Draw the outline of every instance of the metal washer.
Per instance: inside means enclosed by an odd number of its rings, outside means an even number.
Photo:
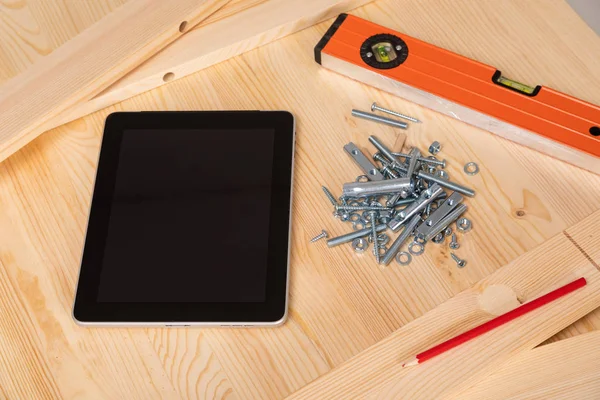
[[[477,163],[473,162],[468,162],[464,167],[464,172],[469,175],[476,175],[478,172],[479,174],[479,167]]]
[[[424,245],[420,243],[416,242],[413,242],[408,245],[408,250],[410,254],[417,256],[423,254],[424,250]],[[419,249],[418,250],[414,250],[415,247]]]
[[[401,265],[408,265],[412,261],[412,257],[410,253],[402,251],[403,252],[399,252],[395,257],[397,263]],[[402,261],[405,256],[406,260]]]

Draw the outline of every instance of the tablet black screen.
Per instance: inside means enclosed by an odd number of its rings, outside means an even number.
[[[265,129],[247,130],[198,130],[131,129],[123,131],[115,180],[97,297],[97,302],[222,302],[264,302],[265,298],[274,139],[274,130]]]

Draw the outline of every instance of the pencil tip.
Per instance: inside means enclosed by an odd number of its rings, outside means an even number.
[[[419,364],[419,360],[417,358],[413,358],[413,359],[407,361],[403,363],[402,364],[402,368],[412,366]]]

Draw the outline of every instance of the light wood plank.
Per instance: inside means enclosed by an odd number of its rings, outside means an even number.
[[[564,234],[560,234],[502,268],[470,289],[456,296],[422,317],[412,322],[336,369],[292,395],[288,399],[309,399],[318,396],[329,399],[370,398],[443,398],[472,385],[514,354],[532,348],[568,325],[600,306],[600,273]],[[448,352],[418,366],[402,368],[401,363],[436,344],[453,337],[505,312],[505,304],[517,305],[532,299],[581,276],[585,276],[589,283],[585,288]],[[599,211],[582,222],[579,226],[600,228]],[[487,301],[488,290],[500,285],[502,301]]]
[[[23,74],[3,85],[0,97],[0,124],[3,128],[0,134],[0,161],[6,158],[48,129],[55,126],[50,120],[76,103],[88,100],[181,35],[190,24],[190,28],[223,6],[229,0],[183,0],[173,4],[150,0],[133,0],[89,28],[30,68]]]
[[[23,362],[0,361],[0,374],[22,382],[32,380],[28,390],[9,397],[24,398],[23,392],[53,396],[53,381],[62,393],[81,393],[90,398],[100,387],[114,384],[109,398],[151,397],[176,398],[195,392],[211,393],[211,383],[227,377],[221,386],[234,388],[231,396],[244,399],[244,392],[264,394],[263,398],[281,398],[351,358],[532,248],[600,208],[600,177],[571,166],[324,70],[313,62],[312,48],[332,22],[327,21],[56,129],[40,137],[0,165],[0,259],[12,282],[20,275],[39,277],[39,288],[17,285],[0,295],[0,310],[21,302],[25,306],[3,316],[6,329],[18,334],[0,345],[5,353],[17,353]],[[129,335],[116,335],[106,330],[87,330],[73,325],[70,314],[103,124],[107,114],[116,110],[215,109],[290,109],[298,120],[297,172],[294,192],[290,326],[272,332],[207,330],[195,336],[182,329],[160,332],[147,329],[133,350]],[[336,235],[352,229],[331,218],[331,210],[319,187],[324,183],[338,194],[342,184],[360,173],[341,149],[350,140],[372,152],[366,141],[371,132],[394,144],[395,130],[349,117],[350,108],[367,108],[374,101],[417,117],[425,123],[409,127],[406,147],[416,145],[425,150],[433,140],[440,140],[452,179],[477,189],[477,197],[468,200],[475,229],[460,237],[460,253],[470,264],[460,271],[449,258],[447,246],[431,246],[406,269],[393,264],[381,270],[369,256],[356,256],[350,248],[328,249],[320,243],[309,245],[306,241],[324,227]],[[600,41],[562,1],[548,0],[485,2],[424,0],[419,2],[379,0],[352,13],[499,67],[514,79],[548,85],[593,102],[600,102],[597,66],[600,55]],[[104,6],[85,5],[92,2],[42,2],[49,11],[40,14],[36,0],[26,2],[40,26],[52,49],[80,26],[77,15],[95,12]],[[600,320],[593,318],[562,334],[566,337],[600,328]],[[46,317],[28,306],[43,301],[60,324],[45,324]],[[465,177],[461,167],[468,161],[477,161],[483,171],[476,177]],[[69,379],[70,374],[91,366],[90,379]],[[39,361],[35,354],[45,354],[50,342],[57,357]],[[210,373],[199,379],[198,365],[208,359]],[[177,367],[189,371],[186,385]],[[165,392],[151,393],[150,382]],[[68,19],[75,6],[75,22]]]
[[[95,97],[70,109],[52,125],[57,126],[162,85],[167,81],[180,78],[298,31],[372,1],[371,0],[252,0],[238,2],[216,14],[214,18],[208,20],[189,32]]]
[[[478,399],[495,400],[541,400],[556,399],[567,400],[592,399],[600,393],[600,331],[595,331],[521,353],[511,359],[492,374],[474,387],[458,394],[454,398],[462,400],[474,400]]]

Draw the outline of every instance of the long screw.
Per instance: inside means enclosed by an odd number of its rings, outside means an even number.
[[[379,264],[388,265],[399,250],[403,243],[407,240],[409,236],[414,230],[416,226],[421,220],[420,215],[415,215],[406,225],[404,229],[397,238],[392,244],[383,256]]]
[[[425,163],[433,165],[440,166],[443,168],[447,167],[446,166],[446,160],[436,160],[424,157],[418,157],[417,160]],[[406,153],[396,152],[391,153],[396,157],[400,157],[408,159],[412,158],[411,157],[411,155]]]
[[[377,264],[378,263],[379,264],[380,257],[379,250],[379,242],[377,239],[377,230],[376,226],[377,216],[377,212],[372,210],[369,214],[371,219],[371,224],[373,240],[373,248],[375,255]]]
[[[417,123],[421,123],[421,121],[413,117],[396,112],[379,106],[374,102],[371,106],[371,111],[378,111],[386,113],[401,118]]]
[[[393,170],[388,166],[390,165],[384,165],[382,168],[382,172],[388,174],[391,179],[395,179],[399,178],[399,175]]]
[[[328,234],[325,230],[321,230],[323,231],[318,235],[311,239],[310,242],[313,243],[319,240],[324,238],[328,238]]]
[[[376,122],[395,127],[403,129],[407,129],[408,125],[406,123],[389,118],[366,112],[354,109],[351,112],[352,116]]]
[[[461,268],[465,266],[466,266],[467,263],[466,260],[463,260],[458,257],[453,253],[450,253],[452,258],[456,262],[458,267]]]
[[[325,194],[334,207],[335,206],[339,205],[336,199],[330,191],[324,186],[322,186],[322,188]]]
[[[335,207],[335,211],[389,211],[393,208],[390,207],[370,206],[352,206],[336,205]]]
[[[372,232],[372,228],[368,227],[361,230],[356,231],[343,235],[333,238],[327,240],[328,247],[334,247],[346,243],[352,242],[354,239],[364,237],[370,235]],[[379,232],[387,230],[387,225],[383,224],[378,224],[380,225],[376,225],[376,231]]]

